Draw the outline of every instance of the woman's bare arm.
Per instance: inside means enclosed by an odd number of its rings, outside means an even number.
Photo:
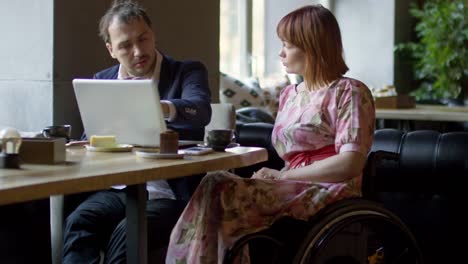
[[[317,182],[340,182],[352,178],[361,174],[366,162],[366,156],[358,152],[353,152],[347,151],[313,163],[307,166],[282,172],[279,177],[282,179],[299,180]]]
[[[366,156],[358,152],[343,152],[336,155],[313,163],[307,166],[282,172],[267,168],[263,168],[257,172],[252,177],[254,178],[275,179],[295,180],[317,182],[340,182],[352,178],[361,174],[365,165],[366,160]]]

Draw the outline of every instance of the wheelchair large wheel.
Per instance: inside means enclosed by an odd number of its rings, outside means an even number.
[[[317,264],[351,264],[356,263],[371,264],[396,263],[400,264],[413,263],[423,263],[422,255],[414,237],[406,226],[392,213],[377,203],[362,199],[347,199],[328,207],[315,216],[310,230],[300,245],[292,263],[299,264],[312,263]]]

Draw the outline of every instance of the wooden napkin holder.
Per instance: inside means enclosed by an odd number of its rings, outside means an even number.
[[[400,94],[400,95],[384,97],[376,97],[375,100],[375,107],[378,109],[391,109],[410,108],[414,108],[415,106],[415,101],[414,97],[404,94]]]
[[[55,164],[64,163],[66,160],[66,145],[65,147],[66,139],[64,138],[22,138],[22,142],[19,153],[20,154],[20,158],[23,163],[46,164]]]

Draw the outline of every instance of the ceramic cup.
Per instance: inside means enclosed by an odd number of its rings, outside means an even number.
[[[220,151],[224,151],[225,148],[233,141],[234,137],[234,131],[231,129],[212,129],[207,131],[207,135],[206,139],[207,141],[207,145],[215,150]]]
[[[70,141],[71,133],[71,129],[72,129],[71,125],[51,125],[53,126],[48,126],[43,129],[42,131],[42,135],[46,138],[66,138],[67,143],[68,142]]]

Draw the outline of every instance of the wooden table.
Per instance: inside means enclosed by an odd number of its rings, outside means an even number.
[[[402,109],[376,109],[377,128],[386,128],[385,120],[396,120],[398,128],[407,131],[411,131],[415,129],[415,121],[439,121],[442,128],[439,128],[443,131],[448,122],[468,122],[468,107],[450,107],[438,105],[423,105],[417,104],[414,108]]]
[[[18,170],[0,169],[0,205],[15,203],[50,197],[59,197],[64,194],[70,194],[109,188],[114,185],[124,184],[128,185],[127,210],[127,263],[147,263],[146,232],[146,214],[145,210],[146,192],[146,182],[159,179],[167,179],[203,173],[208,171],[223,170],[247,166],[267,160],[268,156],[266,149],[251,147],[236,147],[223,151],[201,156],[187,156],[183,159],[147,159],[139,158],[133,152],[119,153],[87,152],[84,148],[67,148],[67,163],[60,165],[39,165],[25,164]],[[50,211],[57,210],[54,206]],[[58,211],[50,214],[59,214]]]
[[[423,105],[417,104],[415,108],[401,109],[376,109],[376,118],[379,119],[407,120],[441,121],[468,122],[468,107],[450,107],[438,105]]]

